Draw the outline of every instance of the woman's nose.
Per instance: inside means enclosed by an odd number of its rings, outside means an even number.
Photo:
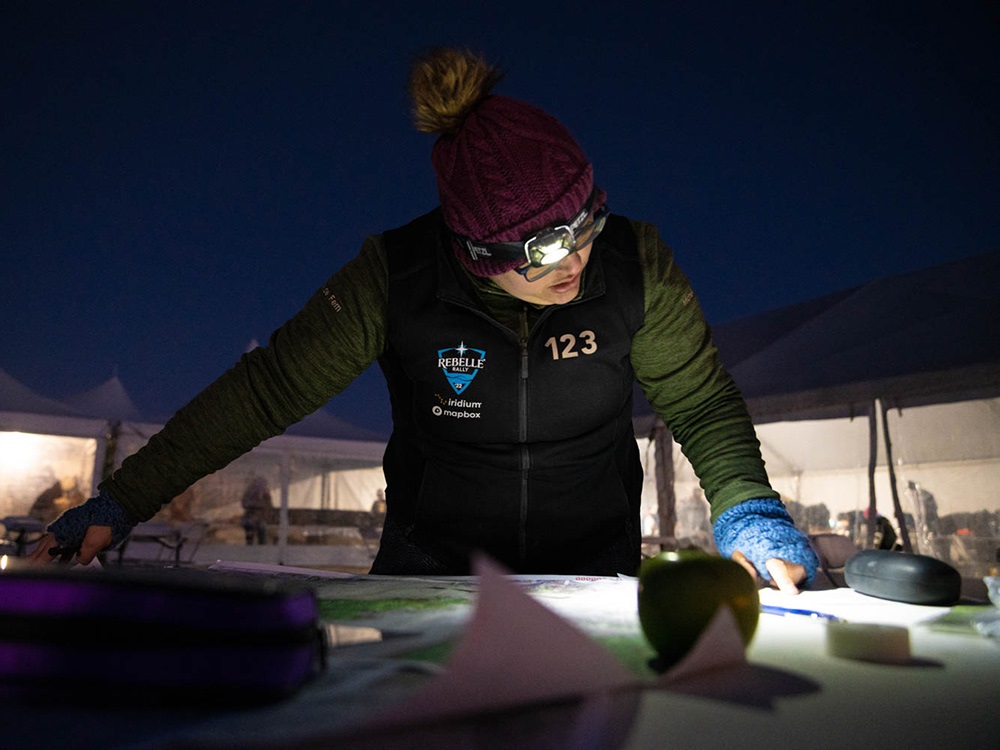
[[[574,272],[582,268],[582,260],[578,252],[574,252],[564,258],[559,262],[558,267],[571,272]]]

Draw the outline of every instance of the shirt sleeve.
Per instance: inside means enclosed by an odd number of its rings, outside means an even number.
[[[244,354],[237,363],[176,413],[142,449],[125,459],[120,469],[101,484],[135,522],[143,521],[197,480],[227,465],[265,440],[280,433],[320,407],[343,390],[382,354],[386,338],[387,304],[387,264],[380,235],[367,238],[358,256],[333,275],[306,303],[300,311],[272,334],[267,345]]]
[[[645,320],[632,342],[631,358],[637,380],[656,414],[662,418],[692,465],[710,504],[712,521],[729,508],[751,498],[779,498],[778,494],[770,487],[757,438],[742,395],[720,361],[699,303],[687,278],[675,262],[672,251],[666,246],[653,226],[642,222],[632,222],[637,234],[644,279]]]

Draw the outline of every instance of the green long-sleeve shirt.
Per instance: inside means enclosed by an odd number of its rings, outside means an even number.
[[[101,485],[136,522],[150,518],[162,505],[202,477],[221,468],[265,440],[280,433],[340,393],[382,354],[387,341],[387,265],[381,234],[367,237],[358,256],[333,275],[294,317],[274,332],[267,346],[254,349],[174,415],[158,434]],[[779,497],[769,486],[758,443],[743,400],[731,378],[721,366],[706,323],[691,286],[653,225],[633,220],[643,272],[646,318],[631,342],[631,360],[638,381],[655,411],[663,418],[698,475],[711,506],[713,520],[724,510],[749,498]],[[504,324],[520,316],[525,304],[482,279],[476,285],[495,318]]]

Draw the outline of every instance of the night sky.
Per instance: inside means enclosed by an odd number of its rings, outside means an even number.
[[[496,91],[541,105],[568,126],[590,157],[613,211],[655,222],[691,279],[711,323],[721,323],[880,278],[1000,248],[1000,4],[993,2],[523,2],[117,2],[1,0],[0,22],[0,367],[43,395],[59,398],[94,387],[116,372],[148,418],[165,418],[236,360],[252,339],[262,342],[359,248],[364,235],[402,224],[437,204],[429,154],[433,139],[412,128],[404,82],[411,57],[431,46],[453,43],[480,51],[508,72]],[[359,426],[389,431],[382,375],[374,367],[329,408]]]

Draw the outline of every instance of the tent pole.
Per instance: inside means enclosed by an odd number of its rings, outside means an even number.
[[[877,420],[876,416],[877,408],[877,399],[870,404],[868,413],[869,429],[869,463],[868,467],[869,501],[867,516],[865,549],[872,549],[874,545],[874,539],[877,511],[877,504],[875,488],[875,474],[877,459],[878,435]]]
[[[104,456],[100,479],[102,481],[106,479],[112,475],[118,466],[117,452],[121,429],[121,423],[117,420],[113,420],[108,422],[108,429],[105,437],[106,441]]]
[[[886,448],[890,485],[895,516],[899,525],[904,552],[913,552],[905,521],[905,517],[902,509],[897,486],[887,415],[888,409],[884,401],[881,401],[881,410],[883,435]]]
[[[672,436],[662,420],[657,418],[654,425],[653,432],[657,497],[657,503],[659,526],[659,535],[661,539],[661,549],[665,548],[663,540],[667,538],[674,539],[676,530],[676,500],[674,490],[674,476],[672,450]]]
[[[278,552],[278,565],[284,565],[286,552],[288,532],[288,513],[291,466],[291,456],[284,452],[281,457],[280,470],[280,498]]]

